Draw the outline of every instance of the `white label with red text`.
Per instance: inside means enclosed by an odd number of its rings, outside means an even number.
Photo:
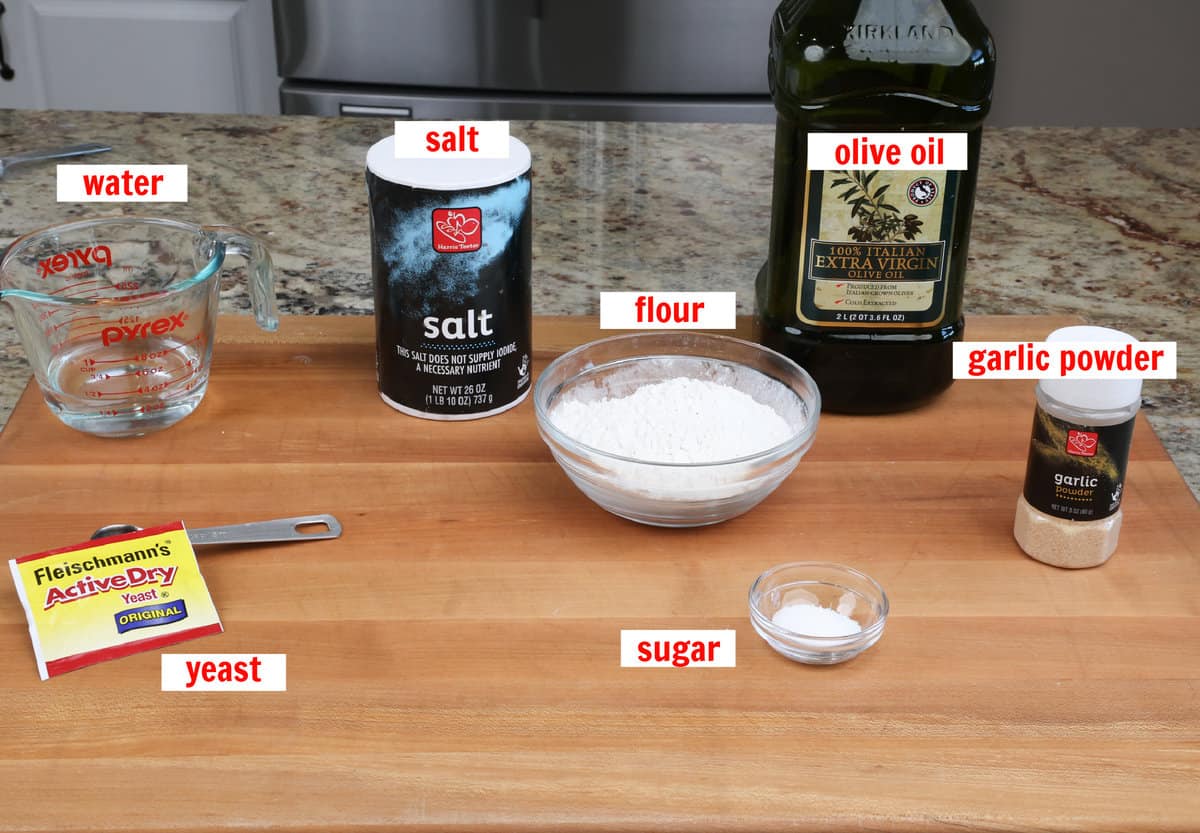
[[[688,668],[696,667],[717,668],[736,668],[736,630],[668,629],[623,629],[621,633],[620,650],[621,667]]]
[[[85,165],[59,164],[57,168],[57,202],[188,202],[188,165]]]
[[[395,158],[472,158],[505,159],[509,157],[509,121],[395,121]]]
[[[1170,379],[1176,379],[1176,342],[1102,342],[957,342],[953,343],[953,379],[965,379]]]
[[[967,133],[926,133],[914,132],[910,133],[809,133],[807,168],[815,171],[838,170],[917,170],[940,171],[966,170],[968,166]]]
[[[736,292],[632,292],[602,292],[600,299],[600,329],[734,329],[736,325]]]
[[[161,658],[161,691],[286,691],[287,654],[164,654]]]

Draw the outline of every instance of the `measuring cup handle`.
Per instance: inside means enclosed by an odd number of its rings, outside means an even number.
[[[265,246],[257,237],[237,228],[229,226],[205,226],[204,230],[224,244],[226,253],[243,258],[248,262],[248,281],[251,300],[257,323],[263,330],[274,331],[278,328],[278,314],[274,289],[273,267],[270,255]]]

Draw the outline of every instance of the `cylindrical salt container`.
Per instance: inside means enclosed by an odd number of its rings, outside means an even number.
[[[393,135],[371,146],[366,158],[366,176],[370,208],[377,347],[377,373],[380,395],[387,404],[406,414],[438,420],[465,420],[493,415],[515,406],[529,393],[531,377],[531,158],[527,146],[510,136],[508,159],[396,159]]]

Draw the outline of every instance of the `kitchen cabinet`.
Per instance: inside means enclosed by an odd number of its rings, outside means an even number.
[[[7,0],[8,11],[2,19],[6,45],[16,75],[11,82],[0,82],[0,107],[169,112],[270,114],[279,112],[270,0]]]

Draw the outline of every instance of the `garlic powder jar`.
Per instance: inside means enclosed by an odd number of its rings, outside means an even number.
[[[1087,568],[1105,563],[1116,549],[1122,520],[1121,502],[1135,419],[1141,403],[1141,379],[1054,379],[1039,380],[1025,484],[1017,505],[1013,534],[1023,551],[1035,559],[1058,567]],[[1117,330],[1091,326],[1075,326],[1056,330],[1047,337],[1046,342],[1090,342],[1129,343],[1136,339]]]

